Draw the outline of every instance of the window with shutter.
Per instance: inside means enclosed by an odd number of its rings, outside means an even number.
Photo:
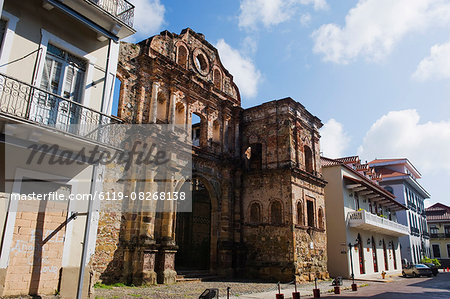
[[[40,87],[45,90],[58,96],[49,96],[42,93],[39,97],[39,102],[31,109],[32,117],[41,122],[57,126],[68,126],[72,124],[78,124],[81,111],[79,107],[58,97],[59,96],[75,102],[81,103],[84,87],[83,89],[86,66],[85,61],[51,44],[48,44],[46,57],[41,78]]]
[[[48,44],[46,59],[41,81],[41,88],[58,95],[76,102],[81,102],[84,78],[86,67],[86,62],[79,58],[51,44]]]

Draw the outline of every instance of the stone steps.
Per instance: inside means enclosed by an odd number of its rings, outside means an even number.
[[[195,282],[213,280],[219,277],[213,273],[211,273],[207,270],[199,270],[197,271],[178,271],[176,279],[177,282]]]

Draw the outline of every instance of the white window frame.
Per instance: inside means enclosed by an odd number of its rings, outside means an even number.
[[[50,43],[74,55],[86,60],[86,68],[84,82],[82,86],[83,91],[81,97],[79,101],[80,104],[90,108],[91,92],[92,85],[88,83],[93,81],[94,66],[97,59],[92,55],[82,50],[57,36],[49,32],[44,29],[41,29],[41,40],[40,45],[41,49],[41,54],[38,60],[38,67],[37,76],[33,83],[34,86],[40,87],[47,51],[48,44]]]
[[[0,73],[6,73],[8,65],[6,65],[9,61],[10,56],[12,48],[13,41],[16,29],[17,24],[19,20],[19,18],[6,11],[3,10],[1,14],[1,18],[7,22],[3,39],[0,52]]]

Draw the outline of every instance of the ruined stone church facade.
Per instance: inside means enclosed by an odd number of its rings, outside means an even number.
[[[178,272],[188,270],[204,270],[223,276],[240,276],[291,281],[295,278],[299,281],[328,277],[326,248],[324,186],[320,161],[319,129],[322,125],[319,119],[311,114],[299,103],[289,98],[271,101],[248,109],[242,109],[239,90],[230,74],[221,63],[218,52],[202,35],[188,28],[176,35],[167,31],[136,44],[122,43],[117,76],[121,81],[121,87],[118,114],[126,123],[174,123],[192,129],[193,180],[190,184],[193,200],[192,213],[155,213],[151,215],[130,215],[104,214],[100,216],[96,250],[92,266],[96,280],[125,282],[139,284],[174,283]],[[193,125],[193,117],[201,120]]]

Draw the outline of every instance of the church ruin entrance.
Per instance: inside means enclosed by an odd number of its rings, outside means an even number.
[[[178,247],[175,260],[175,266],[177,271],[184,270],[210,270],[211,232],[211,200],[208,191],[202,182],[197,179],[193,179],[192,184],[192,213],[178,213],[176,224],[176,243]]]

